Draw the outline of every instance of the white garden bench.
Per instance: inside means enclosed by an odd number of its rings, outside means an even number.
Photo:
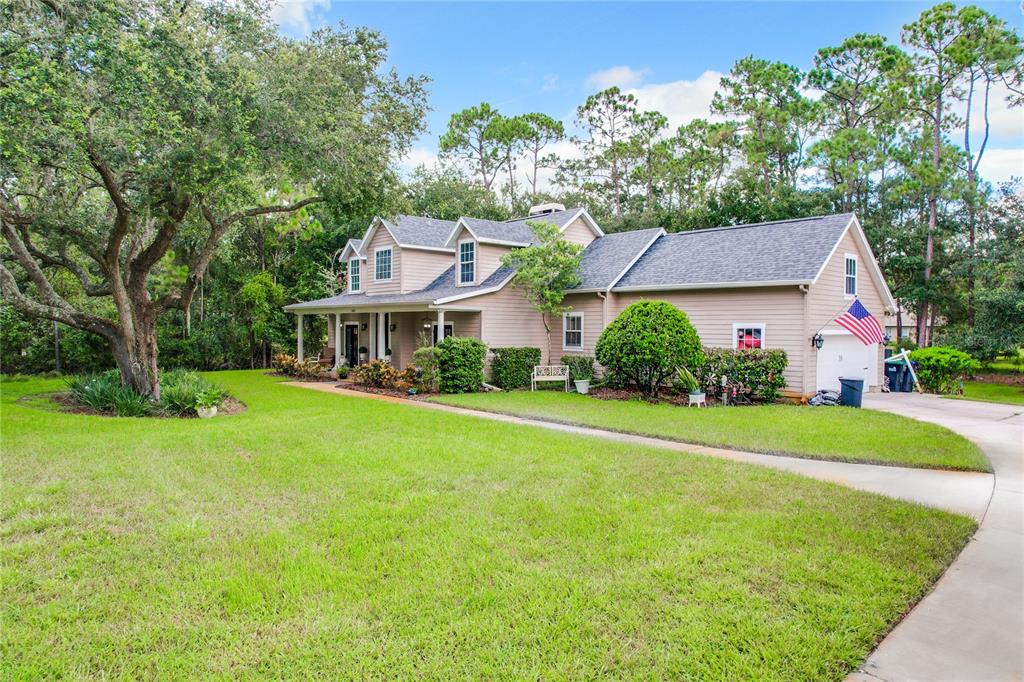
[[[536,386],[538,382],[551,381],[563,382],[566,392],[569,392],[569,368],[565,365],[561,365],[547,366],[539,365],[534,367],[531,377],[531,391],[536,390]]]

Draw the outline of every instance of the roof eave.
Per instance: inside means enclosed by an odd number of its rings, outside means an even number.
[[[812,280],[804,279],[800,280],[769,280],[738,282],[711,282],[663,285],[638,285],[614,287],[610,290],[619,293],[653,291],[668,291],[698,289],[739,288],[753,288],[769,286],[795,286],[811,284]]]

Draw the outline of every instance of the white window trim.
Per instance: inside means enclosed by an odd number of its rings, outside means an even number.
[[[584,311],[570,311],[563,313],[562,346],[563,351],[580,351],[584,349],[585,344],[584,335],[585,326]],[[580,337],[580,342],[579,346],[566,346],[566,340],[567,326],[566,322],[570,316],[575,317],[579,317],[580,321],[580,327],[579,331]]]
[[[393,248],[389,246],[390,247],[382,247],[374,250],[374,265],[373,269],[374,279],[375,282],[388,282],[392,281],[394,273],[394,265]],[[382,253],[387,252],[391,254],[389,260],[389,272],[390,276],[386,278],[377,279],[377,254]]]
[[[859,292],[859,260],[856,254],[844,253],[843,268],[843,291],[845,299],[852,299],[856,298]],[[848,276],[846,270],[847,264],[851,259],[855,264],[855,271],[853,276],[854,282],[854,293],[850,294],[846,292],[846,281]]]
[[[457,242],[456,252],[457,268],[456,276],[457,278],[456,286],[472,286],[476,284],[477,280],[478,245],[474,239],[464,239]],[[461,246],[466,243],[470,243],[474,245],[472,262],[473,270],[473,276],[471,280],[467,282],[463,282],[461,276],[462,267],[461,252]]]
[[[362,282],[363,274],[358,256],[353,258],[349,259],[349,293],[359,293],[362,289]],[[353,263],[355,263],[359,271],[358,276],[358,286],[354,287],[352,285],[352,278],[351,276]]]
[[[732,328],[732,347],[734,350],[738,349],[737,330],[745,328],[760,328],[761,332],[761,349],[767,348],[766,337],[766,324],[763,322],[745,322],[743,323],[733,323]]]

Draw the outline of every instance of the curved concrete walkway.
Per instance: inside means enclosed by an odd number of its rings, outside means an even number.
[[[1024,680],[1024,406],[951,400],[927,395],[905,394],[870,394],[865,397],[865,407],[893,412],[945,426],[976,442],[988,456],[995,472],[995,485],[990,504],[974,537],[932,590],[886,638],[850,680],[866,681],[877,680]]]
[[[971,516],[981,523],[978,532],[924,600],[891,632],[860,669],[847,679],[860,682],[910,680],[1024,680],[1024,483],[1024,407],[952,400],[914,394],[866,394],[865,406],[943,425],[978,443],[990,459],[996,475],[802,459],[701,446],[674,441],[365,393],[341,388],[333,384],[291,382],[297,386],[323,391],[608,439],[631,444],[663,448],[766,466]]]

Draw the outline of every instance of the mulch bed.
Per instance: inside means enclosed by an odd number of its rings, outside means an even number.
[[[405,391],[400,391],[396,389],[374,387],[350,382],[336,383],[337,388],[345,389],[367,393],[387,396],[412,400],[417,400],[426,398],[437,394],[431,393],[418,393],[414,395],[410,395]]]
[[[39,406],[38,401],[43,398],[48,398],[50,404],[63,413],[94,416],[117,417],[116,413],[100,411],[78,403],[69,392],[46,394],[36,394],[24,396],[18,399],[18,403],[35,407]],[[232,397],[227,397],[218,408],[217,417],[237,414],[245,411],[247,407],[244,403]],[[198,415],[184,415],[180,416],[156,413],[145,418],[172,419],[198,419]]]
[[[309,383],[330,383],[337,382],[337,379],[333,378],[327,374],[317,378],[309,377],[301,377],[294,375],[290,375],[276,371],[267,371],[266,375],[285,379],[291,381]]]
[[[652,400],[646,399],[637,389],[600,387],[591,389],[588,395],[601,400],[641,400],[654,404],[669,404],[679,406],[686,406],[690,403],[688,395],[662,394],[658,399]],[[716,405],[720,402],[708,396],[707,401],[708,406]]]

